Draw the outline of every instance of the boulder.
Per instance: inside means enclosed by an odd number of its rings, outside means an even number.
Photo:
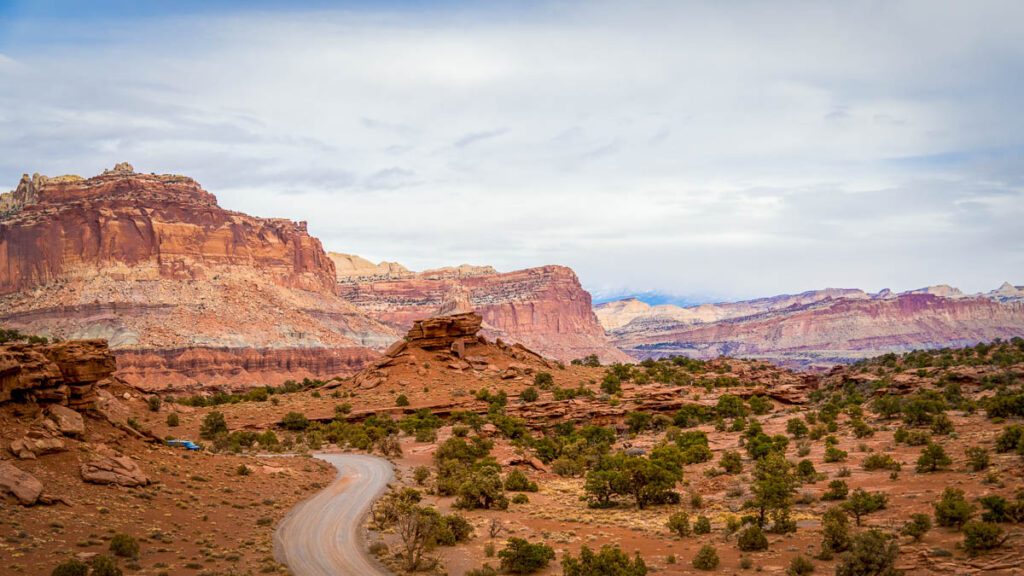
[[[38,501],[43,489],[42,483],[35,477],[6,462],[0,462],[0,488],[6,493],[10,493],[23,505],[33,505]]]
[[[127,457],[112,456],[114,457],[103,457],[89,461],[81,465],[80,472],[83,480],[90,483],[101,484],[115,484],[130,487],[148,485],[150,481],[148,477],[134,461]]]
[[[404,339],[395,342],[388,347],[385,352],[385,356],[390,357],[395,357],[402,353],[406,348],[408,344],[408,341]]]
[[[52,453],[61,452],[66,450],[65,444],[60,438],[54,437],[42,431],[30,431],[26,436],[13,440],[10,445],[10,451],[21,459],[36,459],[37,456]]]
[[[406,337],[410,345],[425,349],[449,349],[456,341],[466,337],[475,337],[482,324],[482,316],[471,312],[442,316],[438,316],[414,322]]]
[[[56,424],[60,432],[65,435],[72,436],[80,436],[84,434],[85,430],[84,420],[81,414],[69,408],[58,405],[54,405],[49,407],[47,411],[49,416]]]

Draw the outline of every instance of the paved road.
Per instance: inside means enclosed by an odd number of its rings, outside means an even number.
[[[278,525],[273,536],[275,559],[288,566],[294,576],[392,576],[389,572],[380,567],[367,553],[361,535],[363,521],[373,502],[384,490],[393,477],[393,466],[386,460],[371,456],[351,454],[315,454],[316,458],[329,462],[338,470],[338,477],[332,484],[313,497],[301,503],[286,515]]]

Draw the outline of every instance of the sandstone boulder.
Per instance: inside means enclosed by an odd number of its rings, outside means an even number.
[[[11,493],[22,505],[32,505],[38,501],[43,489],[42,483],[35,477],[6,462],[0,462],[0,488],[6,493]]]
[[[408,344],[408,341],[404,339],[395,342],[388,347],[385,352],[385,356],[390,357],[395,357],[402,353],[406,348]]]
[[[13,440],[10,445],[10,451],[21,459],[36,459],[37,456],[52,453],[61,452],[66,450],[63,440],[41,431],[30,431],[26,436]]]
[[[85,430],[84,420],[81,414],[69,408],[58,405],[53,405],[48,408],[47,412],[62,434],[70,436],[80,436],[84,434]]]
[[[150,481],[148,477],[134,461],[127,457],[112,456],[114,457],[103,457],[81,464],[80,472],[83,480],[90,483],[101,484],[115,484],[130,487],[148,485]]]
[[[474,337],[481,327],[482,319],[480,315],[470,312],[430,318],[416,321],[407,334],[406,338],[410,344],[425,349],[449,349],[455,341],[460,340],[465,337]]]

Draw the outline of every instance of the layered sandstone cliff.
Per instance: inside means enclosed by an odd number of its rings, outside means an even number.
[[[838,297],[795,299],[780,296],[779,302],[792,301],[789,306],[770,308],[750,314],[735,313],[737,304],[705,305],[726,308],[723,317],[700,320],[681,314],[663,314],[651,307],[646,310],[630,301],[607,307],[598,317],[609,318],[609,335],[612,341],[635,358],[656,357],[678,354],[707,359],[722,355],[768,359],[779,363],[808,367],[823,367],[893,351],[967,345],[983,341],[1024,335],[1024,303],[1014,299],[1010,289],[1004,286],[1001,291],[970,297],[947,287],[917,290],[896,295],[887,292],[871,295],[858,291]],[[622,310],[643,311],[621,325]]]
[[[94,178],[25,176],[14,191],[0,198],[0,323],[29,333],[62,338],[105,338],[124,361],[125,377],[141,385],[151,377],[165,385],[179,372],[183,384],[230,383],[242,385],[265,382],[261,372],[276,377],[284,366],[318,377],[350,372],[377,354],[368,348],[384,347],[398,335],[336,296],[335,265],[301,222],[257,218],[219,208],[215,197],[186,176],[137,174],[129,165],[121,165]],[[203,350],[236,378],[215,377],[198,364],[178,359],[182,350]]]
[[[236,268],[259,269],[264,276],[277,285],[334,294],[334,263],[326,256],[318,240],[308,235],[305,223],[278,219],[261,219],[219,208],[215,197],[201,188],[194,180],[182,176],[137,174],[126,164],[116,169],[86,180],[75,177],[45,178],[24,176],[19,184],[0,204],[7,207],[0,223],[0,262],[0,296],[36,286],[103,276],[117,281],[130,275],[133,279],[207,280]]]
[[[591,299],[572,270],[561,266],[547,266],[500,274],[489,267],[460,266],[427,271],[403,277],[370,279],[339,276],[338,292],[340,296],[371,316],[399,331],[408,330],[417,319],[431,316],[441,305],[444,298],[455,288],[467,292],[470,306],[483,318],[483,333],[489,338],[497,338],[520,343],[546,356],[566,361],[595,353],[605,361],[626,361],[628,357],[609,343],[591,308]]]

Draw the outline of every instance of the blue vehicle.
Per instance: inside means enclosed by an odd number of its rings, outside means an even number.
[[[196,451],[200,450],[200,447],[194,443],[190,441],[180,440],[166,440],[168,445],[176,446],[180,446],[184,447],[189,450]]]

